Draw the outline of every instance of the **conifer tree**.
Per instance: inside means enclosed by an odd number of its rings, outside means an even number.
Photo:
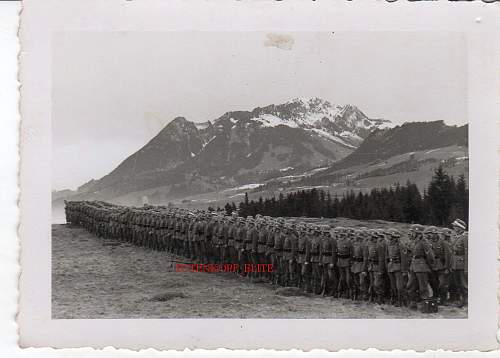
[[[443,226],[449,224],[449,219],[451,207],[453,203],[452,183],[450,178],[441,165],[435,171],[427,190],[430,213],[431,218],[430,219],[431,223],[435,225],[439,225]]]
[[[249,201],[248,194],[245,194],[245,199],[239,205],[238,211],[235,202],[224,207],[227,214],[237,211],[240,216],[258,215],[298,217],[302,216],[317,217],[344,217],[365,220],[373,220],[377,219],[411,223],[430,224],[442,226],[448,226],[453,219],[460,218],[468,222],[468,190],[465,176],[461,175],[456,182],[454,178],[448,175],[440,165],[434,172],[431,182],[421,195],[417,185],[408,180],[405,185],[396,184],[388,188],[373,188],[369,192],[355,191],[344,192],[341,198],[335,193],[333,199],[330,193],[320,189],[302,190],[285,194],[281,193],[277,197],[265,198]]]

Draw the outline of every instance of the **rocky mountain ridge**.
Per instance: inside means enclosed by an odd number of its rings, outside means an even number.
[[[264,175],[269,176],[284,169],[291,168],[297,171],[310,169],[322,165],[330,165],[352,153],[372,131],[390,126],[390,122],[382,119],[370,119],[354,105],[334,105],[327,101],[317,98],[307,99],[295,99],[281,104],[255,108],[250,111],[235,111],[227,112],[215,120],[198,123],[192,122],[183,117],[176,117],[142,148],[127,158],[116,168],[101,179],[90,181],[78,189],[77,196],[108,199],[128,193],[155,187],[168,186],[172,196],[184,195],[252,182]]]

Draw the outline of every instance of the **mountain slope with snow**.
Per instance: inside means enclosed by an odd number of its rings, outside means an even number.
[[[236,111],[228,112],[216,119],[200,123],[191,122],[182,117],[175,118],[141,149],[127,158],[115,169],[99,180],[92,180],[78,189],[78,196],[108,199],[129,193],[159,187],[169,187],[169,196],[176,197],[232,186],[258,182],[264,178],[281,175],[283,170],[305,171],[320,166],[327,166],[351,154],[369,134],[375,130],[389,126],[389,121],[369,118],[354,105],[334,105],[327,101],[317,98],[307,99],[295,99],[281,104],[258,107],[250,111]]]

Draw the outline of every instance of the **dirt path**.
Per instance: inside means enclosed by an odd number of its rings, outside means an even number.
[[[318,297],[288,296],[276,294],[284,290],[264,283],[256,284],[230,273],[207,273],[175,272],[171,262],[172,256],[163,252],[151,251],[125,244],[114,246],[103,246],[101,240],[82,229],[63,225],[52,225],[52,315],[54,319],[85,318],[290,318],[467,318],[467,308],[441,307],[439,313],[430,315],[388,305],[378,305],[347,300]]]

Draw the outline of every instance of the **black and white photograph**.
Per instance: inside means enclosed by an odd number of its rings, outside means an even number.
[[[178,349],[188,355],[202,349],[237,355],[240,350],[327,352],[411,350],[413,355],[429,350],[485,350],[498,348],[498,129],[498,25],[492,4],[440,2],[203,1],[43,0],[24,0],[19,31],[19,187],[18,264],[14,269],[19,281],[18,307],[15,320],[21,348],[81,349],[82,353],[98,350],[100,354],[161,354]]]
[[[52,318],[59,319],[128,318],[467,318],[468,275],[468,122],[466,102],[466,46],[461,33],[333,32],[158,32],[58,33],[53,40],[52,145]]]

